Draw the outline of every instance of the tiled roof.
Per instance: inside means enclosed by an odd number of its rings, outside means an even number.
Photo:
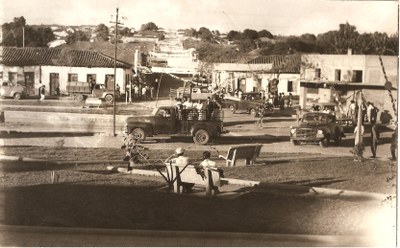
[[[59,66],[82,67],[99,67],[114,68],[114,59],[98,52],[93,51],[75,50],[55,48],[37,48],[29,47],[25,48],[7,47],[0,47],[0,64],[11,66],[27,66],[42,65]],[[130,64],[119,61],[117,61],[117,68],[131,68]]]
[[[252,60],[248,61],[249,64],[272,64],[272,68],[271,71],[283,73],[300,73],[301,57],[301,55],[273,55],[269,56],[260,56]]]

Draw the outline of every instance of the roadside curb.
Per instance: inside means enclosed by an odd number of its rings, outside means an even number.
[[[274,183],[263,183],[265,182],[247,180],[230,178],[221,178],[221,182],[222,181],[229,184],[247,187],[253,187],[249,191],[258,192],[265,192],[278,194],[297,195],[301,194],[305,195],[321,197],[342,197],[361,198],[377,200],[383,200],[388,199],[391,195],[378,193],[347,190],[315,187],[304,186],[298,185],[280,184]],[[154,176],[161,177],[160,172],[138,169],[133,169],[129,171],[125,168],[117,168],[113,166],[107,166],[107,169],[111,171],[116,171],[124,173],[135,174],[147,176]]]

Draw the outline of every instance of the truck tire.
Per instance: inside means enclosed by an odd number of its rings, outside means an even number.
[[[80,94],[79,94],[77,95],[76,95],[75,99],[80,102],[84,100],[84,96]]]
[[[236,111],[236,109],[234,105],[230,105],[229,107],[230,111],[234,114]]]
[[[18,92],[14,94],[13,98],[16,100],[20,100],[21,98],[21,93]]]
[[[114,97],[110,94],[109,94],[104,97],[106,98],[104,98],[107,103],[112,103],[114,99]]]
[[[256,117],[257,115],[257,111],[253,108],[251,108],[249,112],[249,113],[252,117]]]
[[[319,141],[320,148],[321,147],[325,147],[323,148],[328,147],[329,143],[329,136],[326,136],[323,140]]]
[[[300,141],[296,140],[291,140],[291,143],[295,146],[296,146],[300,145]]]
[[[198,129],[193,137],[193,141],[194,139],[195,144],[204,145],[205,145],[209,142],[210,138],[209,132],[203,129]]]
[[[134,128],[131,133],[135,139],[136,139],[140,142],[144,141],[146,137],[145,131],[141,128]]]

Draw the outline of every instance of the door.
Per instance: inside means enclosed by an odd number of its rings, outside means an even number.
[[[59,73],[50,73],[50,84],[49,88],[50,92],[50,95],[60,95],[60,88],[59,77]]]
[[[160,108],[156,114],[155,116],[154,131],[159,134],[174,134],[176,129],[175,124],[175,116],[172,116],[173,114],[170,109],[166,109]]]
[[[26,90],[29,95],[33,95],[35,94],[34,83],[34,72],[24,72],[24,79]]]
[[[114,75],[110,74],[107,74],[105,80],[106,80],[105,82],[105,86],[107,90],[109,90],[113,91],[114,89]]]

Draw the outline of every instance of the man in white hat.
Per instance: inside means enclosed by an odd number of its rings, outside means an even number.
[[[189,164],[189,158],[185,156],[184,155],[184,149],[180,147],[178,147],[175,151],[175,153],[166,159],[165,162],[167,163],[171,161],[172,164],[179,166],[185,166]]]

